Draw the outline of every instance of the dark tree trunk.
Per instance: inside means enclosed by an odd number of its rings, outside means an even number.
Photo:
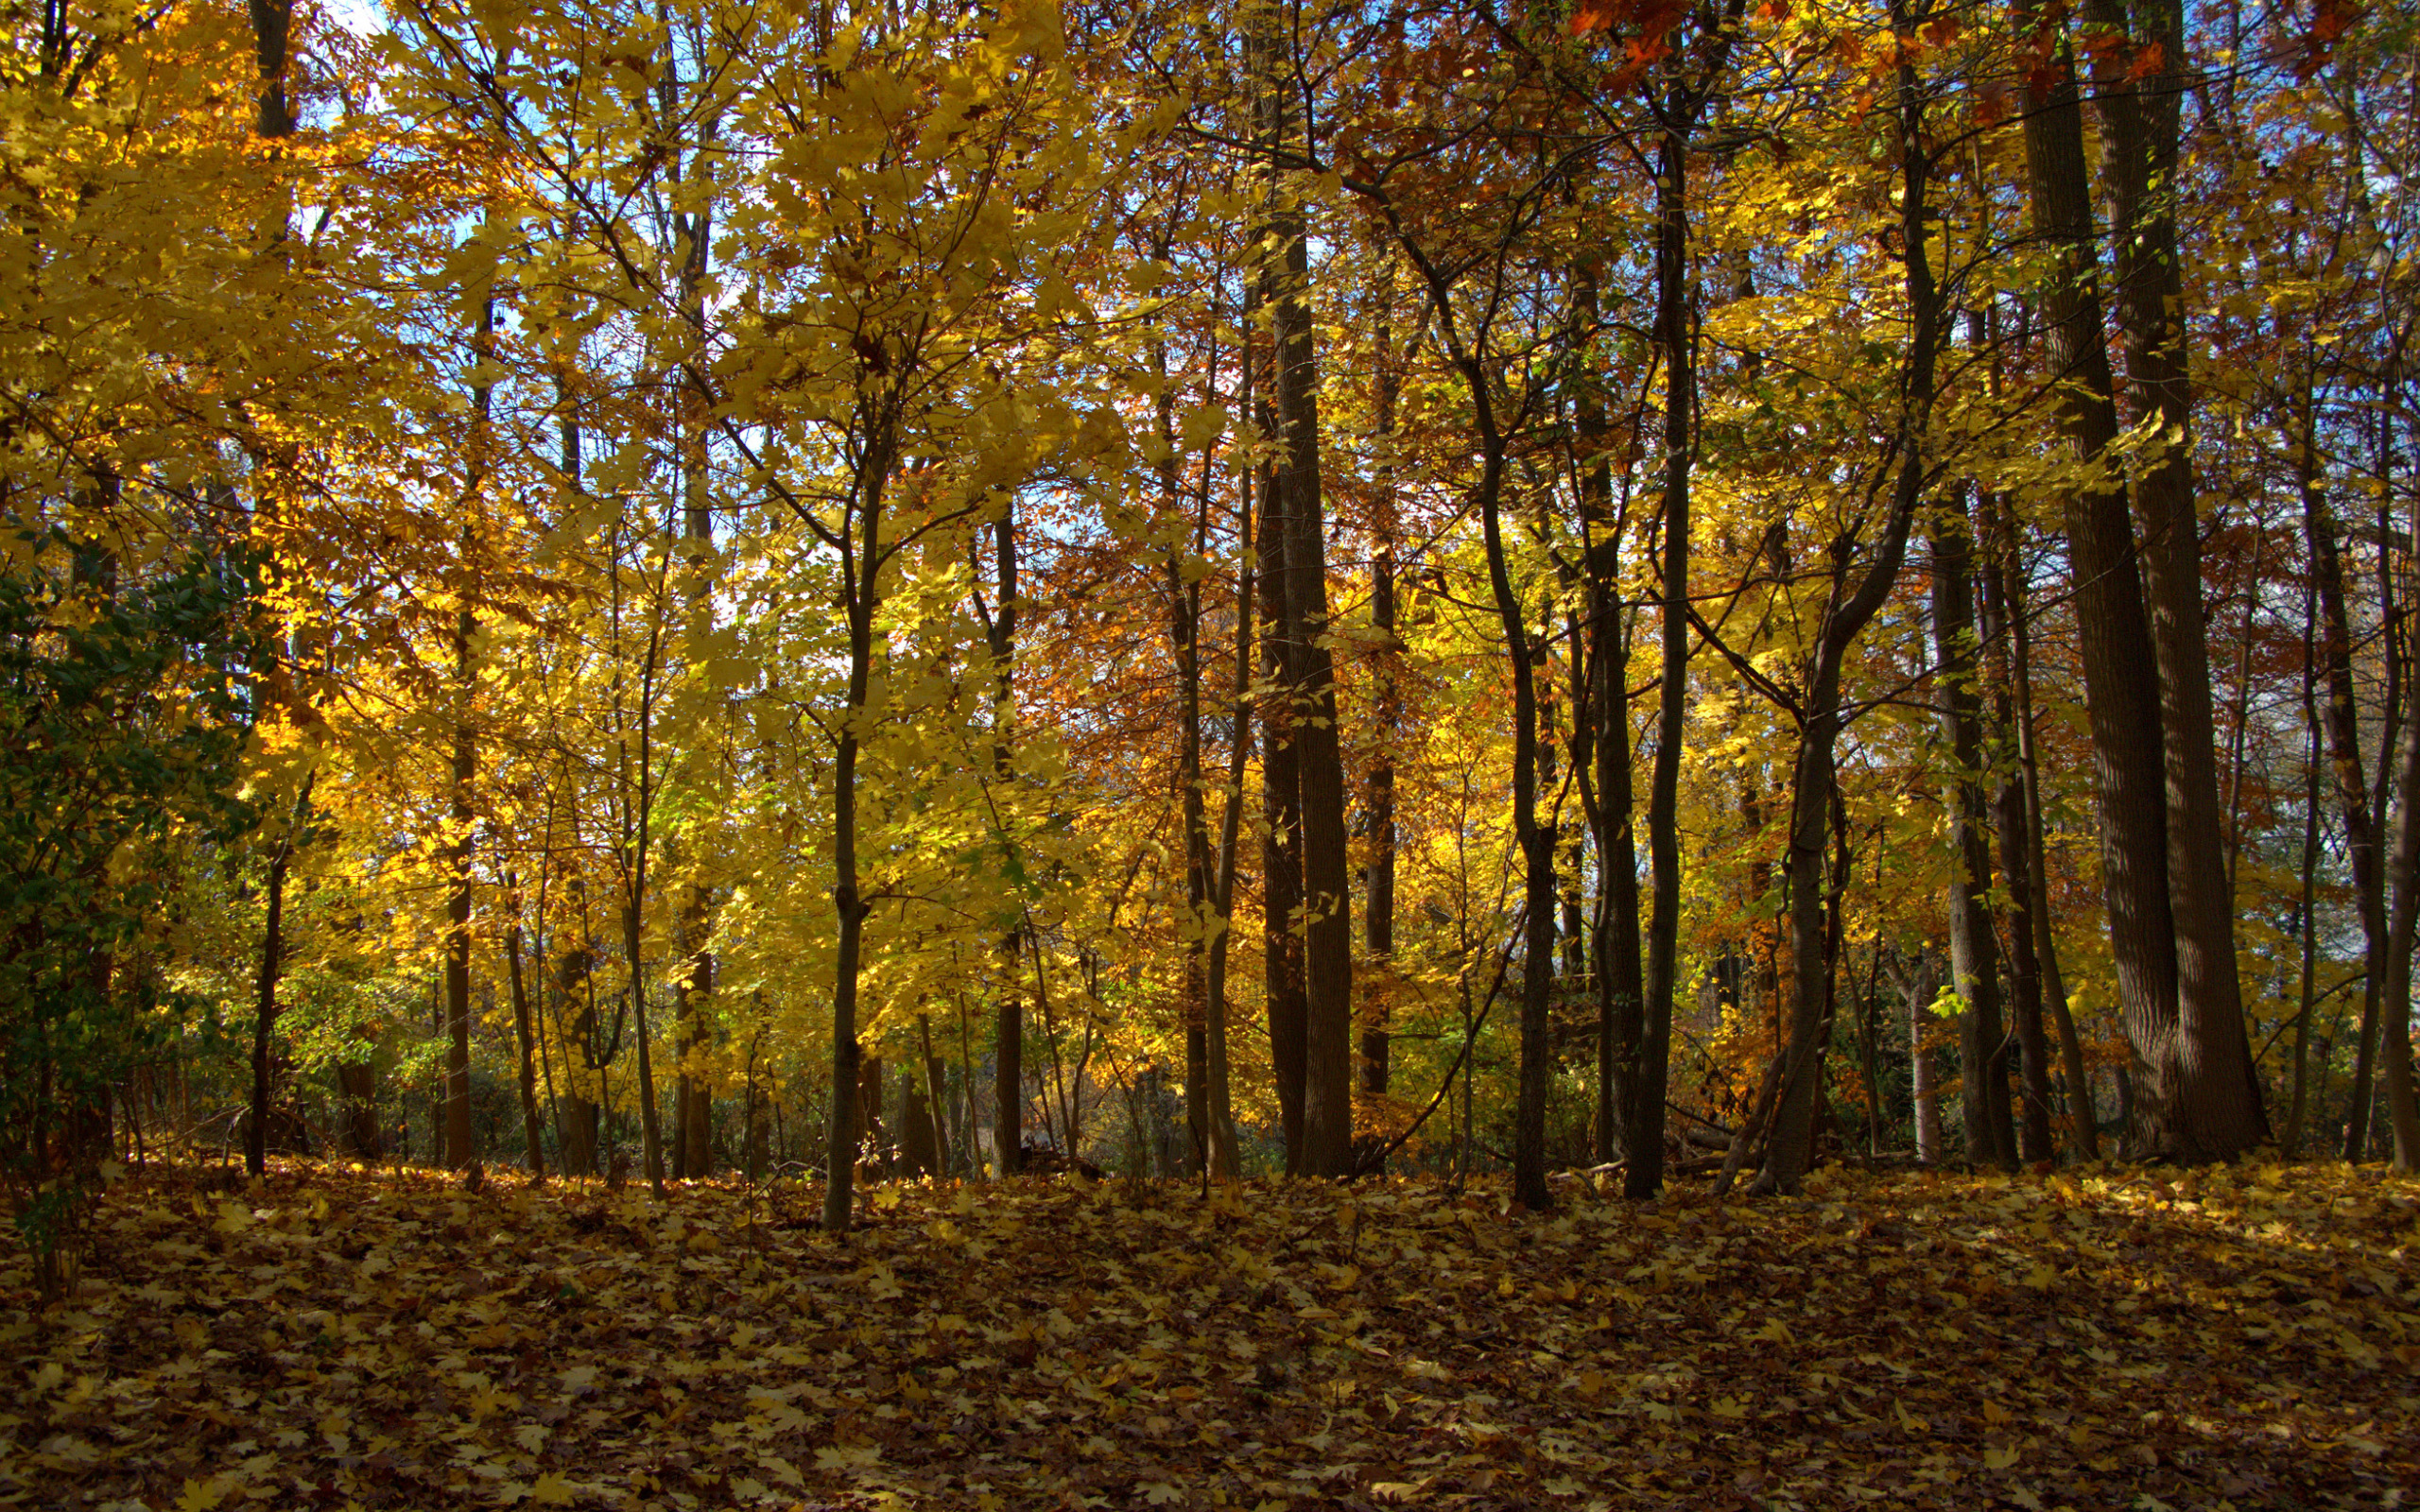
[[[2027,825],[2026,798],[2021,758],[2014,765],[2004,759],[1996,765],[1990,808],[2006,900],[2002,917],[2014,1028],[2020,1055],[2019,1156],[2029,1163],[2051,1160],[2055,1154],[2051,1134],[2048,1052],[2044,1018],[2041,961],[2033,927],[2032,868]],[[2005,750],[2020,748],[2014,738],[2016,710],[2010,648],[2010,611],[1999,569],[2006,524],[1994,500],[1985,495],[1986,545],[1981,572],[1982,640],[1992,658],[1995,739]]]
[[[1989,903],[1993,874],[1986,815],[1975,615],[1972,590],[1973,551],[1962,505],[1951,505],[1936,515],[1933,530],[1931,586],[1941,717],[1949,740],[1952,767],[1946,797],[1952,863],[1948,905],[1953,981],[1962,1003],[1962,1118],[1969,1161],[2013,1169],[2017,1153],[2011,1125],[1996,948]]]
[[[545,1174],[543,1145],[543,1125],[539,1117],[536,1095],[536,1033],[530,1002],[526,988],[522,956],[524,933],[519,919],[519,901],[515,880],[508,874],[506,884],[514,912],[505,941],[512,1011],[514,1015],[518,1058],[517,1087],[525,1123],[526,1159],[532,1180],[543,1181]]]
[[[2343,827],[2363,937],[2365,976],[2344,1159],[2358,1162],[2367,1151],[2382,989],[2387,980],[2386,959],[2389,948],[2382,859],[2362,754],[2341,545],[2319,474],[2313,404],[2306,391],[2297,471],[2318,618],[2316,650],[2325,672],[2325,696],[2319,704],[2328,760]]]
[[[2049,83],[2031,103],[2024,123],[2033,227],[2054,256],[2043,301],[2055,413],[2073,457],[2089,474],[2065,500],[2075,611],[2094,752],[2102,878],[2121,1013],[2133,1050],[2130,1149],[2188,1160],[2204,1153],[2191,1121],[2197,1094],[2180,1035],[2176,949],[2168,870],[2168,816],[2157,667],[2123,482],[2107,474],[2119,430],[2103,327],[2081,102],[2065,28],[2028,0],[2020,0],[2018,18],[2033,27],[2051,59]]]
[[[2086,12],[2106,34],[2136,44],[2095,52],[2096,95],[2101,118],[2114,265],[2114,314],[2124,339],[2128,390],[2136,422],[2156,421],[2155,440],[2134,466],[2135,505],[2142,535],[2140,557],[2154,655],[2177,1005],[2164,1042],[2176,1095],[2166,1151],[2186,1160],[2227,1160],[2263,1142],[2269,1131],[2243,1022],[2217,772],[2190,438],[2191,404],[2177,212],[2181,101],[2191,87],[2180,0],[2134,0],[2130,18],[2127,0],[2091,0]]]
[[[1303,940],[1295,919],[1302,903],[1302,875],[1299,766],[1292,699],[1283,691],[1298,684],[1292,644],[1282,607],[1288,535],[1282,524],[1286,505],[1270,470],[1261,472],[1263,505],[1259,532],[1259,606],[1263,680],[1279,691],[1270,697],[1262,716],[1263,887],[1264,944],[1268,1026],[1288,1175],[1303,1175],[1307,1014],[1304,979]]]
[[[997,941],[994,966],[998,995],[995,1028],[994,1107],[994,1154],[998,1176],[1017,1175],[1022,1166],[1023,1066],[1024,1051],[1020,954],[1021,925],[1013,921]],[[994,780],[1004,786],[1014,779],[1011,741],[1015,716],[1013,675],[1018,602],[1018,560],[1013,502],[994,527],[997,603],[986,627],[996,684],[994,695]]]

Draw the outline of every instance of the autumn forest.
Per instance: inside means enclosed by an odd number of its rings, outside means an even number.
[[[31,1374],[0,1413],[0,1501],[9,1504],[1182,1505],[2364,1505],[2420,1473],[2412,980],[2420,890],[2420,21],[2408,0],[1540,0],[1539,4],[932,0],[0,0],[0,1334]]]

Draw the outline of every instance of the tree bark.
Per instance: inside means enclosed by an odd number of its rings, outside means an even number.
[[[1682,868],[1679,847],[1679,775],[1686,727],[1689,646],[1691,492],[1696,437],[1696,358],[1689,315],[1688,155],[1700,101],[1678,97],[1668,102],[1656,178],[1656,301],[1654,341],[1665,373],[1664,404],[1659,709],[1649,797],[1648,830],[1651,902],[1644,954],[1642,1006],[1634,1055],[1626,1045],[1616,1048],[1635,1070],[1618,1112],[1627,1160],[1623,1191],[1633,1201],[1650,1199],[1662,1190],[1671,1029],[1678,988]]]
[[[1995,763],[1990,812],[2007,904],[2002,914],[2014,1029],[2020,1055],[2018,1155],[2029,1164],[2053,1160],[2048,1038],[2045,1032],[2040,954],[2033,926],[2032,868],[2029,844],[2026,798],[2010,649],[2010,607],[2000,571],[2007,523],[1986,495],[1987,542],[1980,573],[1983,644],[1990,649],[1994,688],[1993,721],[2002,758]]]
[[[443,1160],[450,1168],[464,1168],[475,1158],[470,1101],[470,976],[473,831],[475,816],[470,799],[475,761],[468,705],[473,682],[472,645],[475,623],[467,608],[458,612],[455,635],[458,696],[460,705],[455,712],[450,773],[450,818],[453,832],[445,849],[448,887],[444,970],[446,1021],[448,1037]]]
[[[2123,481],[2111,473],[2118,425],[2103,329],[2081,104],[2065,27],[2030,0],[2021,0],[2016,12],[2046,54],[2045,75],[2024,121],[2032,224],[2055,258],[2043,298],[2055,413],[2080,476],[2064,499],[2075,608],[2093,744],[2102,880],[2120,1007],[2133,1053],[2130,1108],[2135,1152],[2192,1160],[2208,1153],[2198,1117],[2204,1070],[2187,1053],[2179,1016],[2178,963],[2169,870],[2167,787],[2156,662]]]
[[[1999,994],[1998,955],[1989,904],[1992,875],[1983,780],[1980,702],[1977,693],[1978,644],[1972,585],[1973,551],[1962,503],[1947,506],[1935,517],[1931,544],[1931,590],[1942,722],[1949,738],[1952,769],[1946,796],[1952,859],[1948,911],[1953,982],[1962,1003],[1962,1119],[1968,1161],[2013,1169],[2017,1156],[2010,1117],[2004,1026]]]
[[[861,896],[858,856],[856,767],[860,750],[858,732],[870,692],[882,549],[881,518],[891,460],[891,438],[886,416],[873,426],[857,483],[856,514],[853,533],[845,520],[842,539],[854,546],[842,558],[849,667],[846,697],[833,775],[834,900],[838,925],[834,979],[832,1109],[826,1146],[827,1171],[821,1222],[827,1232],[843,1232],[850,1227],[856,1145],[851,1110],[856,1101],[862,1054],[857,1038],[857,1003],[864,923],[872,907]]]
[[[2219,792],[2190,437],[2191,402],[2176,203],[2182,96],[2191,88],[2180,0],[2091,0],[2087,12],[2112,38],[2131,35],[2135,46],[2104,48],[2095,53],[2096,97],[2101,118],[2114,262],[2114,315],[2124,338],[2128,392],[2136,421],[2156,420],[2156,435],[2135,468],[2134,497],[2142,535],[2141,560],[2155,661],[2177,1006],[2169,1037],[2177,1097],[2169,1152],[2187,1160],[2224,1160],[2255,1146],[2270,1134],[2243,1022]],[[2156,65],[2137,82],[2136,69]]]
[[[1328,613],[1315,338],[1308,300],[1307,217],[1280,183],[1266,230],[1271,247],[1261,272],[1262,297],[1271,315],[1273,411],[1281,444],[1275,480],[1283,498],[1284,563],[1269,574],[1277,587],[1292,679],[1285,688],[1296,716],[1288,732],[1299,792],[1299,832],[1304,987],[1302,1174],[1324,1177],[1350,1176],[1353,1161],[1351,925],[1344,792],[1332,652],[1326,642]],[[1263,37],[1261,55],[1270,76],[1261,94],[1262,126],[1274,163],[1296,128],[1276,77],[1283,43],[1272,32]]]
[[[994,1159],[998,1176],[1013,1176],[1022,1169],[1023,1069],[1024,1045],[1019,923],[1011,921],[996,942],[994,970],[999,996],[996,1009],[994,1085]],[[1013,672],[1018,608],[1018,557],[1013,501],[1010,502],[994,526],[996,604],[985,626],[994,678],[994,781],[1005,788],[1014,778],[1011,742],[1015,720]]]
[[[535,1025],[525,980],[522,956],[523,930],[520,920],[520,901],[516,880],[509,872],[504,881],[513,912],[505,940],[511,1005],[514,1016],[518,1057],[517,1087],[524,1118],[527,1163],[532,1181],[544,1181],[545,1173],[543,1144],[543,1125],[537,1108]]]
[[[1296,718],[1288,691],[1297,683],[1293,643],[1288,633],[1283,605],[1287,538],[1283,521],[1286,506],[1270,469],[1261,472],[1258,604],[1261,629],[1263,682],[1272,688],[1262,718],[1263,888],[1264,949],[1268,1024],[1287,1175],[1305,1172],[1304,1139],[1307,1019],[1302,937],[1295,921],[1302,901],[1301,815]]]
[[[1995,566],[2007,616],[2012,666],[2010,683],[2023,810],[2023,853],[2030,925],[2035,948],[2043,1001],[2057,1033],[2071,1126],[2081,1160],[2099,1160],[2099,1133],[2091,1082],[2064,985],[2048,903],[2048,872],[2031,694],[2030,610],[2012,543],[1996,555]]]

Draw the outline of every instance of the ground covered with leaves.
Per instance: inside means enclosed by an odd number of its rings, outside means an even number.
[[[638,1193],[487,1184],[475,1194],[435,1174],[284,1166],[257,1189],[186,1172],[130,1180],[108,1197],[83,1281],[70,1299],[38,1308],[22,1253],[0,1253],[0,1341],[18,1383],[0,1399],[0,1504],[135,1507],[539,1505],[866,1507],[1847,1506],[1884,1501],[2034,1508],[2386,1505],[2420,1482],[2420,1185],[2342,1166],[2066,1175],[2012,1179],[1819,1174],[1803,1199],[1620,1203],[1570,1181],[1558,1213],[1508,1213],[1499,1195],[1413,1183],[1193,1190],[1054,1181],[876,1191],[864,1226],[841,1241],[812,1228],[813,1191],[685,1187],[662,1205]]]

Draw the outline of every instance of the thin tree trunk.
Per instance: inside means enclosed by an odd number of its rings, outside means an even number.
[[[994,1155],[998,1176],[1015,1176],[1022,1169],[1024,1035],[1019,926],[1013,923],[998,937],[994,968],[998,995],[995,1028],[994,1108]],[[985,625],[994,678],[994,781],[1005,790],[1014,778],[1011,741],[1015,720],[1013,672],[1018,605],[1018,559],[1013,501],[994,524],[996,607]]]
[[[1233,1117],[1227,984],[1246,768],[1251,744],[1253,647],[1251,644],[1256,577],[1252,564],[1253,504],[1248,472],[1238,515],[1241,549],[1236,607],[1236,638],[1230,696],[1233,726],[1212,904],[1214,928],[1205,971],[1205,1043],[1210,1106],[1210,1174],[1213,1179],[1229,1182],[1240,1178],[1240,1158]],[[1248,390],[1251,369],[1248,362],[1244,369]]]
[[[2315,577],[2306,596],[2306,652],[2301,692],[2308,739],[2305,805],[2306,809],[2297,910],[2299,944],[2299,979],[2290,1104],[2281,1150],[2289,1163],[2300,1160],[2305,1128],[2310,1022],[2315,1008],[2314,986],[2316,959],[2315,881],[2320,847],[2321,774],[2325,747],[2317,697],[2317,593]]]
[[[1920,951],[1906,975],[1898,978],[1909,1025],[1915,1153],[1920,1165],[1937,1165],[1943,1158],[1944,1132],[1940,1107],[1939,1077],[1934,1049],[1926,1042],[1934,1017],[1931,1010],[1939,987],[1930,953]]]
[[[880,525],[892,450],[886,421],[870,439],[860,475],[855,558],[843,555],[849,660],[847,693],[833,774],[834,900],[838,925],[833,1002],[833,1105],[826,1147],[827,1170],[821,1221],[826,1231],[840,1233],[850,1226],[856,1143],[850,1114],[859,1080],[862,1054],[857,1036],[857,1004],[864,922],[872,907],[861,896],[858,856],[856,771],[859,750],[858,731],[870,691],[882,550]]]
[[[1391,1031],[1388,994],[1394,988],[1393,969],[1397,831],[1393,745],[1401,726],[1400,657],[1402,643],[1397,635],[1396,562],[1398,529],[1392,455],[1400,376],[1392,331],[1397,264],[1390,257],[1383,279],[1375,324],[1374,444],[1378,451],[1373,505],[1372,623],[1378,645],[1374,657],[1374,749],[1365,798],[1370,851],[1365,896],[1365,946],[1382,992],[1366,992],[1359,1049],[1360,1087],[1366,1096],[1382,1099],[1390,1091]]]
[[[504,884],[513,911],[505,940],[511,1004],[515,1022],[518,1065],[517,1084],[525,1125],[527,1161],[532,1182],[543,1182],[545,1173],[543,1146],[543,1127],[537,1108],[535,1026],[530,1004],[526,988],[522,957],[523,933],[517,879],[508,872]]]
[[[2040,961],[2032,921],[2032,893],[2022,763],[1996,762],[1990,805],[2006,902],[2003,913],[2012,1014],[2020,1057],[2019,1155],[2028,1164],[2054,1160],[2051,1131],[2049,1074],[2042,997]],[[2000,566],[2008,554],[2008,524],[1991,494],[1982,497],[1986,544],[1981,571],[1982,638],[1991,659],[1995,740],[2005,748],[2014,747],[2015,707],[2010,652],[2010,615]]]
[[[1282,609],[1288,534],[1284,528],[1285,501],[1270,469],[1261,472],[1258,601],[1263,681],[1273,689],[1262,717],[1263,904],[1267,1017],[1287,1175],[1303,1175],[1307,1021],[1302,938],[1295,919],[1302,902],[1301,821],[1297,724],[1288,690],[1297,685],[1293,645]]]
[[[2346,843],[2364,947],[2364,981],[2344,1160],[2358,1162],[2366,1152],[2389,941],[2380,841],[2363,763],[2341,544],[2320,475],[2315,431],[2315,404],[2307,382],[2302,399],[2296,472],[2303,510],[2317,620],[2315,645],[2326,678],[2326,697],[2318,707]]]
[[[2066,1090],[2069,1118],[2081,1160],[2099,1160],[2099,1134],[2091,1082],[2064,986],[2048,904],[2048,874],[2031,694],[2030,612],[2012,541],[1998,556],[1996,567],[2009,623],[2014,726],[2023,801],[2023,838],[2029,919],[2035,948],[2043,1001],[2056,1032]]]
[[[316,770],[305,775],[289,828],[274,849],[265,886],[266,911],[265,931],[255,988],[255,1033],[251,1060],[251,1095],[246,1137],[246,1166],[250,1177],[265,1177],[268,1128],[274,1099],[274,1065],[271,1052],[272,1033],[278,1014],[277,991],[284,964],[284,917],[286,882],[299,833],[308,815],[311,789],[316,777]]]
[[[2393,845],[2386,879],[2391,903],[2380,1029],[2383,1089],[2393,1141],[2394,1169],[2409,1174],[2420,1166],[2420,1108],[2416,1108],[2411,1048],[2411,1015],[2416,936],[2420,937],[2420,717],[2407,718],[2402,734]],[[2414,511],[2410,548],[2415,568],[2420,570],[2420,507]],[[2420,615],[2406,614],[2406,625],[2420,624]],[[2409,600],[2420,604],[2420,596],[2406,594]]]
[[[1659,709],[1649,798],[1648,829],[1651,902],[1644,952],[1642,1008],[1634,1055],[1616,1047],[1635,1071],[1618,1112],[1627,1160],[1623,1191],[1633,1201],[1651,1198],[1662,1190],[1671,1029],[1678,988],[1682,866],[1679,846],[1679,773],[1686,729],[1689,647],[1691,493],[1696,438],[1696,356],[1689,305],[1688,155],[1700,101],[1683,96],[1668,100],[1656,178],[1656,300],[1654,342],[1665,371],[1664,404]]]
[[[2017,1153],[2011,1125],[1996,946],[1989,904],[1992,872],[1986,816],[1975,611],[1971,589],[1973,555],[1962,505],[1945,507],[1933,529],[1931,587],[1942,717],[1949,737],[1952,769],[1947,797],[1953,872],[1949,886],[1949,925],[1953,981],[1961,1001],[1962,1112],[1969,1162],[2014,1168]]]
[[[445,1009],[448,1036],[443,1160],[449,1168],[466,1168],[475,1158],[470,1099],[470,977],[473,830],[475,820],[470,790],[475,765],[468,705],[473,685],[473,617],[466,608],[457,615],[455,641],[458,707],[455,712],[450,773],[451,834],[445,846],[448,890],[444,968]]]
[[[1595,1157],[1600,1163],[1621,1158],[1634,1165],[1644,1152],[1633,1152],[1628,1129],[1651,1127],[1660,1152],[1662,1113],[1643,1104],[1646,1040],[1644,970],[1634,833],[1635,811],[1628,695],[1629,625],[1619,593],[1620,520],[1616,516],[1610,453],[1613,445],[1598,374],[1587,374],[1575,405],[1575,436],[1583,543],[1586,627],[1572,642],[1585,661],[1574,747],[1599,870],[1593,971],[1599,1011],[1596,1078]],[[1600,318],[1598,269],[1589,263],[1576,275],[1576,320],[1593,342]],[[1586,758],[1576,748],[1584,738]]]
[[[1901,62],[1897,98],[1902,249],[1910,335],[1894,451],[1897,465],[1890,507],[1867,570],[1843,597],[1848,553],[1837,555],[1836,578],[1805,682],[1804,723],[1794,769],[1787,868],[1792,976],[1789,1051],[1766,1159],[1753,1190],[1794,1194],[1812,1160],[1824,1048],[1830,1027],[1831,908],[1824,885],[1828,811],[1836,782],[1835,743],[1843,723],[1840,685],[1846,652],[1895,584],[1916,508],[1928,483],[1924,443],[1930,420],[1937,350],[1943,336],[1943,314],[1927,251],[1927,196],[1930,159],[1924,136],[1925,108],[1912,65]],[[1902,19],[1903,6],[1893,3],[1894,25]]]

